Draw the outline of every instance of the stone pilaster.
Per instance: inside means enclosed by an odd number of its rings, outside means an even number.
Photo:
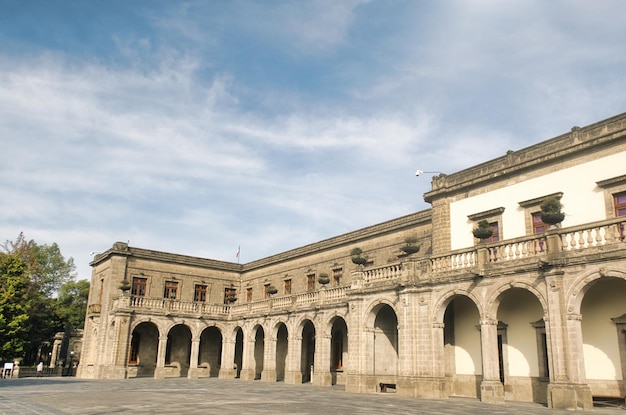
[[[373,334],[367,332],[364,326],[362,306],[362,298],[356,297],[349,300],[350,311],[348,315],[348,338],[349,350],[348,359],[349,363],[346,375],[346,392],[362,393],[366,392],[367,362],[372,362],[373,357],[372,352],[367,346],[368,338],[367,336]],[[362,275],[362,273],[352,273],[353,277],[356,274]]]
[[[231,340],[223,340],[222,350],[221,365],[218,377],[225,379],[233,379],[236,377],[235,358],[235,341]]]
[[[437,325],[433,326],[433,318],[431,314],[431,291],[416,292],[416,299],[415,309],[418,332],[415,341],[416,347],[419,352],[417,355],[417,377],[415,385],[415,396],[430,399],[436,399],[449,397],[446,393],[446,385],[443,367],[438,360],[440,348],[443,347],[443,325]]]
[[[330,371],[330,361],[331,335],[324,333],[316,337],[314,367],[313,384],[317,386],[331,386],[332,382],[332,379]]]
[[[504,403],[504,389],[499,376],[499,371],[497,329],[498,324],[497,320],[487,319],[481,319],[480,323],[481,329],[481,340],[482,356],[483,378],[480,388],[481,392],[481,401],[488,403]]]
[[[191,340],[190,363],[188,374],[188,378],[197,379],[202,371],[202,370],[198,368],[198,358],[199,354],[200,338],[194,338]]]
[[[165,358],[167,347],[168,336],[166,335],[159,336],[159,340],[157,354],[157,360],[154,375],[156,379],[165,379]]]
[[[265,382],[276,382],[277,377],[276,374],[276,344],[277,342],[275,338],[266,338],[265,342],[264,353],[263,360],[264,358],[263,366],[263,370],[261,374],[261,380]]]
[[[244,340],[242,368],[240,374],[240,379],[245,380],[254,380],[256,374],[254,354],[255,344],[255,340],[253,337],[252,339]]]
[[[302,384],[302,375],[300,367],[301,363],[302,335],[289,335],[286,367],[285,374],[285,383],[290,384]]]

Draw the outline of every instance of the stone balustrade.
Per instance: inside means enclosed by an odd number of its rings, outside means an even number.
[[[470,248],[454,251],[444,255],[432,255],[428,257],[361,269],[353,273],[352,289],[356,289],[376,283],[409,280],[418,281],[420,276],[426,275],[436,279],[438,274],[463,271],[473,272],[477,268],[535,257],[542,258],[548,254],[547,234],[538,234],[486,244],[481,244]],[[273,310],[286,310],[292,308],[304,308],[346,302],[348,286],[324,287],[317,290],[278,297],[272,297],[243,304],[211,304],[200,302],[189,302],[166,299],[130,296],[122,296],[113,300],[112,309],[132,309],[153,310],[166,313],[175,312],[183,314],[232,316],[263,313]],[[615,244],[624,244],[626,218],[616,218],[581,226],[553,229],[549,233],[560,238],[562,251],[574,251]],[[90,304],[87,313],[101,313],[101,304]]]

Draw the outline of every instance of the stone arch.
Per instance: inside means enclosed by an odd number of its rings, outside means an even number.
[[[567,309],[567,313],[576,315],[580,314],[580,309],[585,293],[600,279],[610,277],[626,280],[626,273],[618,270],[614,270],[600,269],[600,270],[584,276],[579,277],[569,288],[566,293]]]
[[[272,333],[272,338],[276,340],[276,355],[275,357],[276,361],[275,365],[276,369],[276,381],[284,381],[287,367],[287,361],[289,346],[289,330],[286,323],[280,320],[273,326]]]
[[[136,377],[153,377],[157,363],[159,337],[160,335],[158,326],[154,322],[149,319],[142,319],[141,321],[136,322],[132,326],[127,359],[128,368],[127,375],[129,378]]]
[[[243,365],[244,341],[244,332],[243,328],[239,324],[233,328],[230,334],[231,341],[234,343],[234,352],[233,365],[235,369],[235,378],[240,378]]]
[[[330,362],[331,384],[345,385],[349,359],[348,326],[347,322],[344,316],[336,313],[329,320],[326,326],[327,330],[330,334]]]
[[[376,380],[375,384],[381,383],[392,384],[396,384],[397,368],[399,359],[398,314],[392,301],[382,298],[372,302],[368,308],[368,313],[365,320],[366,338],[366,352],[371,358],[366,363],[367,367],[366,371],[374,376]]]
[[[581,367],[593,395],[605,395],[616,396],[622,394],[626,388],[625,382],[626,376],[626,304],[623,299],[626,298],[626,273],[618,270],[610,270],[603,268],[596,272],[578,278],[568,292],[568,301],[567,305],[568,321],[573,332],[579,332],[580,352],[582,356]]]
[[[166,370],[165,377],[186,377],[190,366],[192,331],[189,326],[182,322],[170,324],[167,334],[167,342],[165,356],[165,366]]]
[[[376,312],[382,308],[382,307],[387,306],[391,308],[396,316],[396,320],[398,315],[397,310],[395,306],[396,302],[389,298],[378,298],[370,303],[363,309],[365,310],[364,317],[365,327],[373,329],[376,317]]]
[[[514,288],[526,290],[534,295],[534,296],[539,302],[542,308],[544,316],[547,316],[547,301],[544,294],[532,284],[522,281],[512,281],[500,285],[493,290],[486,303],[481,318],[490,319],[496,319],[497,313],[503,293]]]
[[[548,378],[550,365],[549,358],[549,330],[545,327],[548,319],[547,302],[544,294],[535,285],[520,281],[515,281],[500,285],[493,291],[482,321],[492,321],[497,323],[495,337],[498,346],[492,350],[497,351],[497,372],[493,375],[497,375],[505,390],[505,399],[520,401],[529,401],[547,403],[548,384],[539,380]]]
[[[254,366],[253,364],[254,372],[254,379],[256,380],[261,379],[262,374],[264,366],[264,354],[266,345],[265,344],[266,339],[265,334],[265,330],[261,323],[254,325],[251,331],[252,337],[254,340],[253,352]]]
[[[484,308],[480,299],[472,292],[462,289],[454,289],[444,292],[438,296],[437,301],[434,302],[433,309],[433,323],[444,323],[444,316],[447,308],[450,303],[455,297],[460,296],[466,297],[472,301],[478,310],[480,316],[484,315]]]
[[[223,336],[222,331],[217,325],[205,326],[199,336],[198,359],[197,363],[199,369],[203,370],[208,377],[217,377],[222,364],[222,354]]]
[[[315,363],[316,336],[318,329],[315,324],[314,320],[307,315],[304,315],[298,322],[296,326],[296,334],[300,341],[300,365],[301,383],[307,383],[312,381],[313,370]]]
[[[436,360],[440,363],[439,370],[449,383],[449,394],[455,396],[463,396],[476,398],[480,397],[480,386],[483,374],[482,369],[482,352],[481,335],[478,329],[482,312],[481,302],[473,293],[460,289],[454,289],[444,293],[439,298],[434,307],[433,325],[438,335],[438,342],[435,346],[435,355],[441,357]]]

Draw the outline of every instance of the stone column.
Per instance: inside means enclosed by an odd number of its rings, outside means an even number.
[[[229,340],[224,339],[222,349],[221,367],[219,373],[219,378],[226,379],[234,379],[236,376],[236,370],[234,366],[235,358],[235,341],[229,339]]]
[[[331,386],[332,382],[332,377],[330,371],[330,360],[331,338],[330,333],[320,333],[320,335],[316,336],[314,364],[313,384],[317,386]]]
[[[548,407],[562,409],[593,409],[591,391],[584,378],[581,322],[580,315],[566,315],[564,301],[562,297],[562,284],[564,272],[559,271],[544,274],[547,285],[548,315],[545,322],[548,341],[548,357],[550,372],[550,382],[547,393]],[[560,243],[560,238],[558,242],[552,240],[552,245]],[[551,235],[551,237],[558,237],[558,235]]]
[[[115,324],[112,326],[113,334],[113,338],[110,345],[110,365],[103,370],[104,377],[110,379],[122,379],[126,378],[126,371],[130,339],[130,313],[125,311],[123,312],[117,312],[114,320]]]
[[[418,354],[417,350],[418,326],[412,323],[417,322],[416,307],[417,300],[415,292],[402,292],[398,304],[398,361],[396,389],[399,396],[416,397],[416,384],[417,380],[416,371],[416,358]]]
[[[564,339],[562,351],[565,358],[565,363],[566,377],[561,376],[562,381],[550,375],[551,382],[548,388],[548,406],[552,408],[593,410],[593,402],[590,388],[586,383],[584,366],[582,332],[581,323],[582,318],[581,314],[567,313],[567,324]],[[551,355],[556,354],[552,350]]]
[[[200,340],[199,336],[191,339],[191,344],[190,359],[189,363],[188,378],[193,379],[197,379],[199,376],[202,370],[198,368],[198,363]]]
[[[433,318],[431,314],[431,299],[432,293],[430,289],[426,289],[415,292],[413,298],[417,325],[417,329],[414,348],[420,352],[416,354],[416,362],[417,376],[415,384],[415,396],[430,399],[436,399],[448,397],[445,393],[446,389],[446,382],[440,359],[443,358],[438,353],[443,344],[443,329],[441,324],[433,325]]]
[[[266,338],[265,343],[263,360],[263,370],[261,374],[261,380],[265,382],[276,382],[276,346],[277,340],[274,338]]]
[[[497,335],[497,330],[498,324],[497,320],[489,319],[481,319],[480,323],[481,329],[481,339],[482,359],[483,379],[481,383],[481,401],[488,403],[504,403],[504,389],[499,376],[499,356]]]
[[[168,336],[166,335],[160,335],[159,338],[158,348],[157,355],[157,359],[154,376],[157,379],[165,379],[165,358],[167,346]]]
[[[240,379],[245,380],[255,380],[255,371],[256,369],[254,364],[255,362],[254,355],[255,343],[255,338],[251,338],[253,339],[244,340],[243,349],[242,368],[240,374]]]
[[[348,345],[349,349],[348,358],[349,363],[346,375],[346,385],[345,389],[347,392],[360,393],[366,393],[367,363],[372,361],[373,357],[371,348],[367,348],[367,342],[373,333],[365,331],[364,323],[362,313],[362,298],[358,297],[353,297],[349,303],[350,311],[348,315]],[[358,274],[363,273],[353,273],[353,275]],[[355,285],[353,280],[353,287]]]
[[[63,334],[62,332],[60,333],[56,333],[54,339],[53,343],[53,347],[49,366],[50,368],[54,368],[57,364],[60,359],[61,356],[59,356],[60,352],[61,345],[63,340]]]
[[[302,335],[291,335],[290,333],[288,341],[288,350],[286,367],[285,372],[285,384],[302,384],[301,361]]]

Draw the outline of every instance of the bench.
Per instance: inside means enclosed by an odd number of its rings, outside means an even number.
[[[396,388],[396,384],[394,383],[381,383],[379,384],[380,388],[380,392],[387,392],[387,389],[393,389],[395,393]]]

